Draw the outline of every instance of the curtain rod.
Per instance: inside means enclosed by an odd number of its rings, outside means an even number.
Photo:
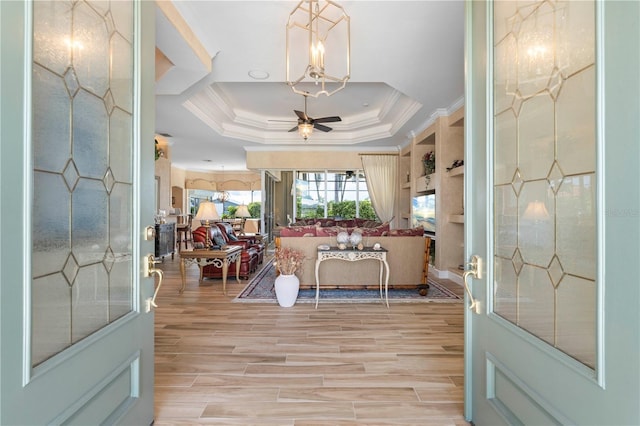
[[[357,155],[364,156],[376,156],[374,155],[383,156],[399,156],[399,153],[360,153]]]

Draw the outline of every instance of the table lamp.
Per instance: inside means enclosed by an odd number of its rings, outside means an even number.
[[[200,221],[202,225],[206,228],[206,238],[205,242],[207,250],[211,247],[210,232],[211,222],[220,219],[220,217],[215,206],[213,202],[206,201],[200,203],[195,219]]]
[[[239,205],[235,213],[235,217],[243,218],[241,224],[242,234],[244,234],[244,229],[245,223],[247,218],[251,217],[251,215],[248,209],[247,205]]]

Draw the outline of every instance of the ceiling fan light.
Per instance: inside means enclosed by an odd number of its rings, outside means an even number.
[[[313,131],[313,125],[309,123],[302,123],[298,125],[298,130],[299,134],[303,137],[304,140],[307,140],[311,135]]]

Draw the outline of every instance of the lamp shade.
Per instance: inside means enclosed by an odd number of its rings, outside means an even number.
[[[220,219],[220,217],[215,206],[214,202],[205,201],[200,203],[199,208],[195,217],[196,220],[203,222],[207,222]]]
[[[537,201],[529,202],[523,215],[523,218],[536,221],[547,220],[550,218],[549,214],[544,202],[536,200]]]
[[[235,213],[235,216],[241,218],[247,218],[252,216],[248,210],[248,207],[245,205],[239,205]]]

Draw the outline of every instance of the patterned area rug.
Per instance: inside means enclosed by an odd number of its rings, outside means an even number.
[[[266,264],[237,296],[233,302],[270,302],[277,303],[274,288],[274,281],[276,277],[275,266],[270,262]],[[426,296],[421,296],[417,289],[389,289],[389,300],[396,302],[459,302],[463,300],[443,286],[429,279],[429,288]],[[380,302],[379,289],[320,289],[320,300],[338,303],[369,302]],[[298,295],[297,303],[315,303],[315,289],[301,289]]]

